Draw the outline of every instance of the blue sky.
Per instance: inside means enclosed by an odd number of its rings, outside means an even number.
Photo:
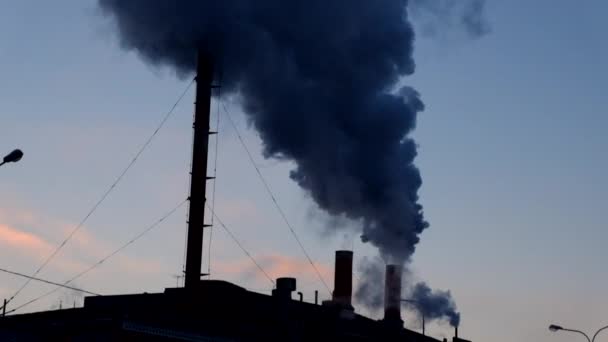
[[[607,253],[604,244],[608,237],[603,215],[608,208],[607,162],[605,155],[608,105],[603,94],[608,77],[605,15],[608,5],[600,0],[488,1],[488,19],[494,30],[478,41],[420,37],[417,43],[417,74],[403,81],[419,89],[427,106],[414,133],[421,147],[418,162],[424,179],[421,196],[431,228],[424,232],[413,264],[417,275],[437,288],[451,289],[463,314],[461,333],[475,341],[571,341],[571,336],[551,333],[546,328],[552,321],[589,331],[606,324],[608,276],[602,272]],[[0,149],[8,151],[17,146],[27,153],[21,163],[0,167],[0,266],[31,274],[54,246],[72,229],[125,167],[190,81],[176,79],[170,71],[154,69],[142,63],[135,55],[121,51],[109,24],[96,12],[94,1],[61,0],[51,3],[29,0],[0,2]],[[62,282],[128,240],[187,196],[193,93],[191,89],[147,151],[85,227],[41,276]],[[219,215],[274,277],[294,271],[308,300],[315,289],[323,290],[273,207],[225,117],[220,124],[217,205]],[[176,284],[173,276],[182,270],[186,208],[181,208],[173,217],[124,252],[75,284],[102,293],[157,291]],[[310,200],[287,178],[291,165],[262,160],[258,136],[248,128],[236,103],[229,109],[285,211],[331,285],[334,249],[354,246],[357,259],[374,253],[354,236],[326,235],[323,220],[314,215]],[[264,292],[271,286],[219,227],[213,235],[212,275]],[[62,291],[28,308],[35,311],[82,299]],[[23,280],[0,274],[0,296],[9,296]],[[33,284],[15,300],[19,304],[49,289],[46,285]],[[437,338],[452,334],[445,326],[433,326],[428,329]],[[418,328],[414,313],[406,315],[409,327]]]

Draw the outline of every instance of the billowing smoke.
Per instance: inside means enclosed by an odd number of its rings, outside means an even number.
[[[414,303],[426,318],[432,320],[440,320],[445,319],[453,326],[457,327],[460,323],[460,313],[456,310],[456,305],[449,291],[432,290],[426,283],[422,282],[416,284],[413,288],[409,297],[416,302]]]
[[[318,207],[330,215],[351,219],[365,241],[377,247],[382,257],[390,262],[406,264],[414,252],[420,234],[427,226],[417,194],[422,182],[419,170],[414,164],[418,147],[409,135],[415,127],[417,114],[425,109],[419,94],[410,87],[395,88],[400,79],[413,73],[415,68],[413,59],[414,33],[409,17],[408,0],[221,0],[99,0],[100,10],[116,23],[122,47],[136,52],[146,61],[157,66],[168,66],[183,76],[192,74],[195,69],[197,51],[201,49],[221,65],[223,93],[237,95],[249,120],[262,138],[265,157],[292,160],[296,165],[290,176],[314,201]],[[412,4],[422,9],[434,0],[414,0]],[[452,0],[453,3],[479,3],[479,0]],[[475,23],[475,12],[465,23]]]
[[[358,268],[359,274],[365,275],[365,278],[359,279],[354,295],[355,298],[358,304],[364,306],[369,310],[376,312],[382,308],[384,303],[384,284],[383,280],[385,275],[384,264],[381,260],[372,260],[368,258],[363,258],[359,264]],[[406,274],[404,278],[408,278]]]
[[[404,289],[403,298],[413,302],[408,305],[413,305],[417,311],[423,313],[427,321],[435,320],[448,322],[451,325],[457,327],[460,323],[460,316],[450,291],[433,290],[424,282],[420,282],[412,281],[414,275],[405,264],[402,276],[404,283]],[[357,304],[365,306],[369,310],[373,312],[377,312],[383,309],[384,301],[384,282],[380,279],[384,279],[385,265],[384,261],[379,258],[363,258],[359,264],[359,272],[367,276],[359,280],[355,293]]]
[[[224,93],[238,94],[245,112],[263,141],[265,156],[293,160],[297,166],[290,175],[314,200],[319,207],[331,215],[343,215],[360,223],[365,240],[377,246],[385,257],[405,262],[414,251],[419,235],[428,225],[423,216],[417,193],[421,183],[420,173],[413,163],[416,156],[416,143],[407,135],[416,127],[416,114],[425,108],[416,91],[408,87],[393,89],[400,78],[414,72],[413,52],[414,32],[408,20],[407,0],[384,0],[380,2],[365,0],[265,0],[261,1],[241,0],[128,0],[99,0],[100,8],[116,22],[123,48],[135,51],[146,60],[156,65],[168,65],[184,75],[191,74],[195,68],[197,50],[202,47],[222,65]]]

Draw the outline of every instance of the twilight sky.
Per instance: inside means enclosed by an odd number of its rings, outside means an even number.
[[[418,161],[424,180],[420,198],[432,228],[424,232],[413,263],[418,276],[437,288],[451,290],[463,314],[461,334],[475,341],[572,341],[572,336],[550,333],[546,328],[551,322],[592,332],[608,322],[607,276],[601,271],[608,256],[604,244],[608,237],[603,215],[608,209],[608,165],[605,155],[608,106],[602,89],[608,76],[605,14],[608,4],[599,0],[566,1],[562,0],[504,1],[492,0],[486,9],[493,31],[478,41],[423,37],[417,41],[417,74],[403,81],[419,89],[427,106],[414,133],[421,147]],[[169,71],[149,68],[134,55],[120,50],[110,26],[96,11],[94,0],[60,0],[49,2],[30,0],[0,0],[0,155],[19,147],[26,153],[22,162],[0,167],[0,267],[31,274],[73,227],[77,224],[128,163],[190,81],[178,79]],[[187,196],[193,95],[192,89],[125,179],[76,236],[40,276],[58,282],[65,281],[145,229]],[[307,301],[312,299],[315,288],[328,297],[271,203],[225,116],[220,125],[216,207],[218,214],[272,277],[296,276]],[[76,286],[104,294],[155,291],[174,285],[182,268],[187,207],[182,207],[175,215],[113,259],[76,282]],[[311,202],[288,177],[290,165],[262,159],[258,137],[247,125],[236,103],[228,107],[280,202],[331,287],[334,249],[354,248],[357,261],[374,250],[360,243],[357,236],[327,235],[324,220],[312,209]],[[218,226],[213,234],[211,271],[213,278],[225,279],[254,290],[268,292],[272,286]],[[24,312],[83,302],[79,295],[63,291],[25,308]],[[24,280],[0,273],[0,298],[10,296]],[[50,286],[32,283],[12,304],[18,305],[49,290]],[[452,336],[446,325],[432,325],[427,329],[434,337]],[[406,326],[419,330],[415,313],[407,313]]]

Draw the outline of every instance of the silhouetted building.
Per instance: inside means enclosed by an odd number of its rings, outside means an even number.
[[[355,313],[352,303],[352,251],[336,251],[335,289],[331,299],[320,305],[291,299],[296,287],[296,280],[292,278],[278,278],[272,295],[258,294],[224,281],[200,280],[203,230],[206,226],[204,215],[206,183],[211,177],[206,176],[208,151],[209,125],[209,110],[214,76],[212,60],[200,52],[198,64],[191,189],[185,281],[185,288],[169,288],[162,293],[87,297],[82,308],[17,315],[0,318],[0,341],[377,341],[432,342],[437,340],[404,328],[400,310],[401,302],[401,267],[389,265],[386,271],[385,316],[383,320],[374,320]],[[454,342],[467,342],[456,338]]]
[[[404,328],[398,311],[391,311],[392,319],[374,320],[355,313],[351,304],[352,284],[352,252],[338,251],[336,255],[336,284],[333,299],[320,305],[292,299],[292,295],[296,288],[296,280],[292,278],[278,278],[272,295],[256,293],[225,281],[204,280],[189,288],[167,288],[164,293],[86,297],[82,308],[60,310],[10,316],[0,319],[0,341],[328,341],[382,341],[437,342],[437,340]],[[387,277],[389,283],[394,278],[392,274]],[[466,342],[455,337],[454,341]]]

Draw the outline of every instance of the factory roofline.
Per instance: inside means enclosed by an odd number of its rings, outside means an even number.
[[[406,329],[390,326],[381,321],[372,320],[339,305],[317,305],[287,298],[278,293],[271,296],[252,292],[226,281],[206,280],[200,282],[196,288],[168,288],[163,293],[86,297],[84,307],[80,308],[16,315],[0,319],[0,339],[27,336],[27,341],[83,337],[91,336],[111,338],[140,338],[163,341],[179,340],[202,341],[242,341],[273,340],[296,341],[300,340],[399,341],[433,342],[437,340]]]

